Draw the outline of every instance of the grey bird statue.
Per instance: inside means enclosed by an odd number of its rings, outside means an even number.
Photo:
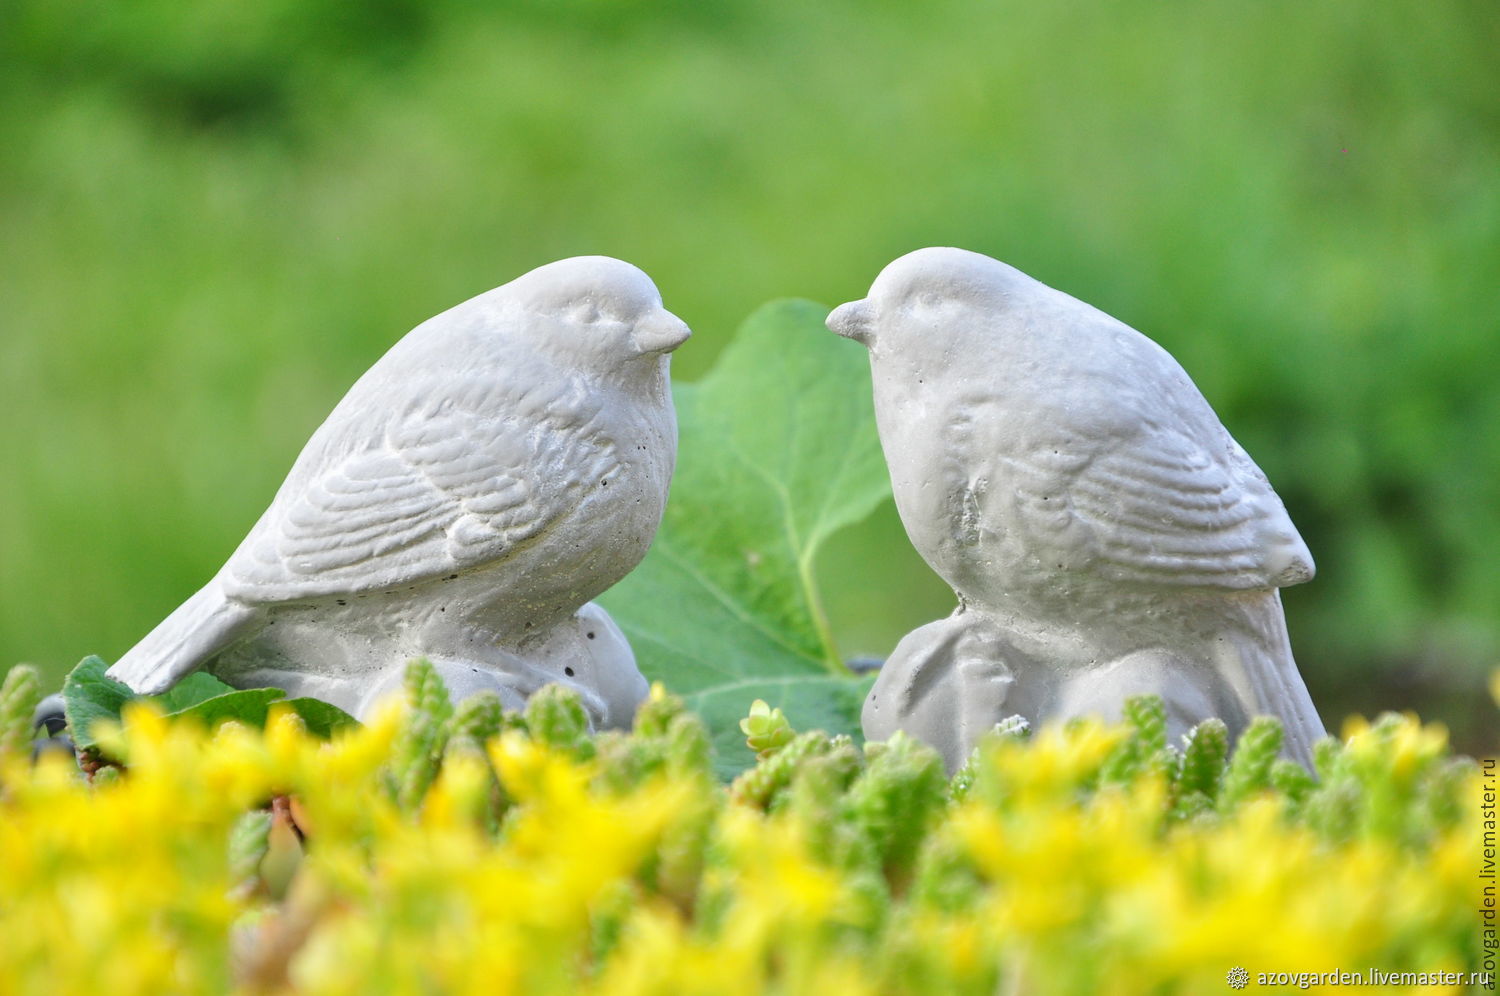
[[[668,378],[669,354],[691,335],[686,324],[666,310],[649,276],[628,263],[605,257],[581,257],[550,263],[429,319],[407,334],[361,377],[307,443],[270,506],[216,576],[114,664],[108,673],[141,693],[157,693],[201,665],[236,687],[269,685],[324,699],[359,714],[398,682],[407,659],[430,657],[456,699],[488,687],[514,708],[543,683],[560,682],[578,689],[596,726],[627,725],[647,689],[626,639],[601,608],[589,602],[640,563],[660,523],[675,462],[676,424]]]
[[[961,764],[979,736],[1012,714],[1034,722],[1091,713],[1117,719],[1126,696],[1154,692],[1165,699],[1170,729],[1180,734],[1205,717],[1219,716],[1235,735],[1259,713],[1278,717],[1285,726],[1284,753],[1305,763],[1323,728],[1291,654],[1278,590],[1313,577],[1312,557],[1263,473],[1230,435],[1182,368],[1156,343],[1109,316],[994,259],[956,248],[927,248],[896,259],[879,274],[866,298],[842,305],[828,317],[828,328],[869,348],[877,423],[900,515],[914,547],[958,595],[955,614],[907,634],[884,666],[864,706],[863,731],[874,740],[903,729],[940,749],[951,768]]]

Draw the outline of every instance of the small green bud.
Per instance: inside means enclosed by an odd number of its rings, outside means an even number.
[[[747,745],[763,759],[790,743],[795,736],[795,732],[780,708],[772,708],[763,700],[757,699],[752,704],[748,716],[740,721],[740,728],[745,735]]]

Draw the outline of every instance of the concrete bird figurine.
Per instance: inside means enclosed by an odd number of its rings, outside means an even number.
[[[928,248],[898,258],[880,273],[866,298],[840,306],[827,319],[830,329],[869,347],[877,422],[899,512],[913,545],[959,597],[954,615],[909,633],[886,663],[863,711],[865,735],[881,739],[902,728],[940,748],[951,767],[962,763],[977,737],[1013,713],[1035,722],[1090,712],[1116,718],[1125,697],[1143,692],[1163,695],[1172,729],[1181,733],[1203,718],[1219,715],[1236,734],[1258,713],[1280,717],[1286,729],[1285,753],[1305,762],[1323,728],[1291,655],[1278,589],[1311,579],[1313,560],[1268,480],[1230,435],[1181,367],[1156,343],[1109,316],[987,256],[952,248]]]
[[[548,264],[427,320],[404,337],[359,379],[305,446],[270,506],[217,575],[117,662],[108,673],[141,693],[158,692],[203,664],[233,686],[275,685],[364,713],[378,694],[398,683],[406,660],[427,655],[457,697],[491,687],[512,707],[541,685],[555,680],[579,689],[596,725],[626,725],[647,688],[624,636],[591,600],[636,567],[652,542],[663,512],[676,454],[676,423],[668,379],[669,353],[690,337],[688,326],[665,310],[653,282],[635,266],[607,257],[579,257]]]

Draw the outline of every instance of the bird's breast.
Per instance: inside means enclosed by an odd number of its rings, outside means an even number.
[[[662,519],[675,456],[675,420],[669,407],[642,404],[635,398],[605,396],[569,464],[588,468],[587,473],[570,476],[566,511],[541,532],[500,560],[472,573],[468,581],[474,607],[466,614],[486,619],[491,626],[523,637],[540,631],[614,585],[639,563],[648,550]]]
[[[894,498],[905,529],[915,548],[935,571],[956,588],[961,588],[965,565],[987,531],[986,512],[993,489],[1003,486],[987,462],[974,459],[981,446],[978,437],[987,432],[987,394],[966,390],[962,384],[925,383],[916,385],[881,384],[877,378],[876,401],[877,424],[890,473]]]
[[[580,538],[580,548],[589,548],[591,558],[609,551],[620,564],[620,576],[635,566],[647,551],[663,515],[676,455],[676,421],[670,402],[652,403],[622,392],[605,397],[598,416],[599,431],[593,444],[598,448],[596,464],[601,470],[597,477],[580,482],[581,498],[571,518]]]

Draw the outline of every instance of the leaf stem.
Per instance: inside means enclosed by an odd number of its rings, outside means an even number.
[[[810,616],[821,646],[823,663],[831,675],[839,677],[849,677],[850,673],[840,657],[813,573],[813,555],[816,547],[808,547],[798,559],[798,574]]]

